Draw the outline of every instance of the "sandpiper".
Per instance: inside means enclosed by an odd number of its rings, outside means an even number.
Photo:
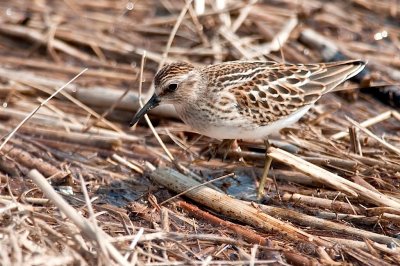
[[[154,79],[155,93],[139,112],[137,112],[130,124],[131,127],[150,110],[161,104],[173,104],[181,119],[199,133],[217,139],[266,139],[271,134],[298,121],[314,104],[323,95],[334,90],[341,83],[359,73],[364,67],[366,63],[360,60],[351,60],[330,63],[300,64],[281,63],[270,61],[233,61],[202,67],[196,67],[189,63],[181,62],[168,64],[158,71]],[[260,183],[259,196],[263,189],[271,161],[267,159],[262,179]]]

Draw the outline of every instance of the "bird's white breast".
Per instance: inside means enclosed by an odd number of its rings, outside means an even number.
[[[247,124],[241,124],[236,121],[220,121],[220,123],[208,123],[205,121],[197,121],[197,123],[191,123],[195,121],[184,121],[188,124],[194,128],[199,133],[213,138],[220,139],[265,139],[271,134],[279,132],[280,129],[287,127],[297,122],[313,105],[308,105],[301,108],[288,116],[264,126],[259,126],[256,124],[248,124],[247,125],[248,121],[242,122]]]

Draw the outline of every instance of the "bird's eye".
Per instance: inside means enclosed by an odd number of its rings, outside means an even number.
[[[177,87],[178,89],[178,84],[174,83],[173,83],[168,86],[168,90],[169,92],[173,92],[176,91]]]

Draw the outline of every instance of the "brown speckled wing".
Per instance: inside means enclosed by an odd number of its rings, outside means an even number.
[[[234,96],[234,100],[230,97],[222,96],[216,104],[222,108],[228,105],[234,104],[239,114],[245,116],[261,125],[266,125],[291,114],[303,107],[314,103],[324,94],[330,91],[345,80],[362,69],[364,63],[360,61],[348,61],[328,64],[311,64],[305,65],[283,64],[272,62],[232,62],[213,66],[208,69],[207,73],[214,84],[209,84],[209,88],[215,93],[220,92],[220,95],[226,95],[224,91]]]

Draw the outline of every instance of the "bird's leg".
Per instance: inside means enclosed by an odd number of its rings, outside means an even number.
[[[266,157],[263,172],[262,176],[260,180],[258,189],[257,194],[257,199],[260,200],[264,195],[265,185],[268,175],[272,160],[272,159],[268,154],[268,150],[270,146],[270,144],[268,140],[265,140],[264,142],[266,146],[266,150],[265,155]]]
[[[222,161],[225,161],[227,156],[233,145],[237,146],[237,141],[234,139],[224,139],[220,146],[219,146],[218,150],[223,153]]]
[[[231,149],[229,149],[239,153],[240,155],[241,151],[242,151],[240,146],[239,145],[237,140],[234,140],[231,146]],[[238,161],[243,163],[246,164],[245,160],[244,160],[243,156],[240,156],[238,160]],[[226,158],[227,152],[224,155],[224,159]],[[228,151],[229,153],[229,150]]]
[[[235,140],[231,139],[223,139],[221,143],[217,144],[213,144],[206,149],[201,152],[202,155],[208,155],[208,160],[209,160],[216,157],[218,154],[222,154],[223,156],[222,160],[224,161],[226,158],[231,148],[231,147]]]

